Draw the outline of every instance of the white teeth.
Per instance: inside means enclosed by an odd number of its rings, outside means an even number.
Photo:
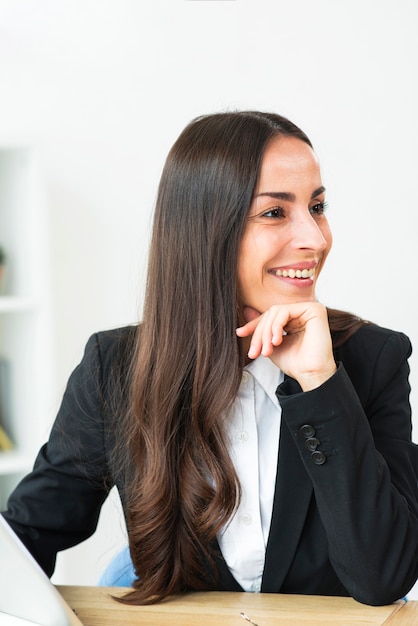
[[[302,270],[298,269],[296,270],[292,269],[284,270],[280,270],[280,269],[275,272],[277,276],[283,277],[296,278],[313,278],[315,274],[315,267],[310,269],[304,269]]]

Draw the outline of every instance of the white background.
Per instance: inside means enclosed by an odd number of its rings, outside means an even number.
[[[319,285],[319,298],[330,306],[347,309],[381,324],[406,332],[418,346],[415,253],[417,249],[417,77],[418,51],[417,0],[57,0],[0,0],[0,142],[27,142],[37,149],[42,167],[49,232],[50,283],[52,288],[54,367],[44,376],[52,376],[51,421],[57,408],[68,375],[80,358],[88,336],[94,331],[136,321],[140,316],[150,225],[157,183],[166,153],[185,124],[196,115],[225,109],[252,108],[278,111],[299,124],[311,138],[321,161],[330,206],[328,215],[334,232],[334,247]],[[62,582],[94,583],[101,567],[121,538],[109,521],[114,504],[109,503],[99,536],[73,551],[73,556],[59,566],[57,577]],[[411,383],[418,387],[416,356],[411,357]]]

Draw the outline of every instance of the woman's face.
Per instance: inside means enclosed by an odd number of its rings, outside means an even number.
[[[324,212],[325,190],[322,184],[319,165],[314,152],[304,141],[291,137],[276,137],[268,144],[263,159],[259,178],[249,211],[246,226],[240,247],[238,262],[238,281],[242,305],[251,307],[262,313],[275,304],[315,300],[315,285],[332,244],[332,235]]]

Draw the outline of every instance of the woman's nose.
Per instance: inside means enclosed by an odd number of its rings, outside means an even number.
[[[295,242],[299,248],[304,248],[322,251],[327,247],[327,241],[322,231],[317,222],[311,214],[309,214],[295,221],[294,226],[295,231],[294,236]]]

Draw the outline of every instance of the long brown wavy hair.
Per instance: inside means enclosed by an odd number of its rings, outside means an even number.
[[[120,461],[126,477],[125,499],[131,555],[139,577],[124,602],[139,604],[154,602],[189,589],[210,588],[209,570],[217,577],[212,547],[217,533],[229,520],[239,502],[240,486],[225,440],[223,420],[238,391],[245,359],[235,332],[239,314],[237,279],[238,252],[265,149],[271,138],[282,135],[296,137],[312,146],[306,134],[287,119],[275,114],[252,111],[241,111],[202,116],[191,122],[181,134],[168,155],[159,186],[150,252],[143,320],[138,330],[129,377],[129,405],[121,431]],[[335,341],[342,344],[363,322],[349,314],[329,309],[330,326]]]

